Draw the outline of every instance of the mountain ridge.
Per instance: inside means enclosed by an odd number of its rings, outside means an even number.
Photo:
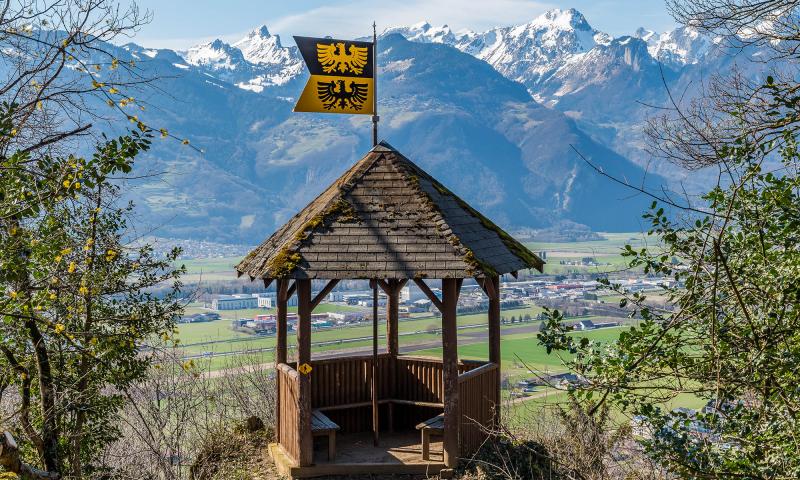
[[[687,180],[687,176],[669,165],[650,164],[642,149],[641,126],[644,116],[641,102],[664,102],[664,84],[689,85],[703,69],[722,65],[715,43],[686,28],[658,34],[641,29],[628,36],[612,37],[595,29],[577,9],[552,10],[524,24],[473,32],[432,26],[427,22],[387,29],[378,40],[381,135],[454,191],[506,227],[547,228],[567,220],[605,231],[638,229],[640,215],[647,202],[596,172],[576,154],[575,149],[608,174],[638,185],[646,178],[655,186]],[[321,188],[370,148],[368,117],[291,113],[292,105],[308,76],[296,47],[285,45],[263,25],[232,44],[217,39],[180,52],[125,45],[124,52],[167,82],[171,96],[157,97],[161,108],[149,123],[166,127],[205,149],[203,156],[168,143],[158,143],[144,160],[145,168],[171,172],[166,182],[150,182],[131,194],[149,218],[164,225],[166,236],[241,242],[259,241],[314,197]]]

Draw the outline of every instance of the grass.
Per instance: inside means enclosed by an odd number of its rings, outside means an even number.
[[[562,361],[558,356],[547,353],[545,348],[539,344],[535,334],[521,334],[505,337],[501,340],[501,360],[504,372],[513,376],[524,376],[529,377],[529,369],[535,372],[560,372],[565,371]],[[488,359],[488,343],[483,342],[467,345],[459,345],[459,358],[483,360]],[[621,328],[609,328],[584,332],[575,332],[570,335],[584,337],[603,342],[609,342],[615,340],[619,335]],[[442,353],[441,347],[414,352],[418,354],[441,357]]]
[[[625,269],[627,265],[627,259],[623,258],[620,253],[625,245],[630,244],[635,250],[651,243],[642,233],[598,233],[605,239],[594,241],[572,242],[529,242],[524,245],[535,252],[545,251],[547,256],[544,274],[558,274],[604,272]],[[579,261],[585,257],[592,257],[601,265],[595,266],[571,265],[561,265],[560,261]]]

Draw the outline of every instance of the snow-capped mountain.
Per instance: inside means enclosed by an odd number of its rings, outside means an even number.
[[[390,29],[413,41],[445,43],[485,61],[506,77],[526,86],[531,96],[544,105],[561,111],[572,118],[598,141],[635,162],[668,176],[674,183],[688,181],[690,190],[704,188],[706,179],[701,175],[689,176],[671,164],[654,162],[645,151],[642,127],[647,117],[661,113],[655,107],[670,105],[669,91],[679,91],[686,102],[699,93],[710,75],[729,73],[733,68],[750,70],[756,80],[763,71],[764,65],[754,71],[747,66],[758,51],[733,51],[687,26],[661,33],[640,28],[631,35],[614,38],[593,28],[581,13],[573,9],[555,10],[547,12],[528,23],[515,26],[494,28],[482,33],[471,32],[453,33],[447,26],[437,28],[425,23],[409,27]]]
[[[192,47],[183,52],[179,52],[186,62],[211,75],[236,85],[241,88],[259,93],[266,88],[285,86],[304,72],[304,65],[296,47],[283,47],[279,35],[271,35],[266,25],[249,32],[245,37],[231,45],[219,39]]]
[[[659,34],[643,28],[637,29],[633,36],[646,42],[651,56],[666,65],[675,68],[679,68],[683,66],[702,62],[715,44],[711,39],[699,33],[696,29],[689,27],[681,27],[676,29]]]
[[[467,35],[471,34],[471,32],[467,32],[457,35],[452,31],[448,25],[444,25],[440,27],[434,27],[426,21],[421,22],[410,26],[403,26],[391,27],[385,30],[383,35],[397,33],[412,41],[430,43],[441,43],[449,45],[453,45],[457,43],[459,39]]]
[[[467,31],[456,34],[446,25],[439,27],[432,27],[427,21],[407,27],[394,27],[387,29],[386,33],[399,33],[411,41],[448,44],[487,62],[506,77],[524,84],[530,88],[555,70],[565,61],[575,54],[586,52],[598,44],[606,44],[609,40],[609,36],[592,28],[582,14],[574,9],[554,9],[543,14],[528,23],[515,26],[494,28],[484,32]]]
[[[241,51],[222,41],[216,38],[216,40],[189,48],[186,52],[183,53],[183,58],[191,65],[215,71],[234,70],[241,69],[246,64],[245,59]]]
[[[668,164],[653,163],[644,152],[641,128],[650,111],[643,105],[666,105],[666,87],[691,94],[708,74],[729,72],[738,60],[709,39],[686,27],[659,34],[644,29],[616,38],[594,29],[578,10],[552,10],[522,25],[493,28],[484,32],[456,31],[447,26],[435,27],[426,22],[388,29],[379,38],[378,61],[381,123],[380,135],[439,178],[457,193],[506,226],[546,227],[565,219],[605,231],[636,229],[644,201],[590,169],[572,150],[573,146],[607,172],[638,184],[646,169],[656,182],[685,180],[685,173]],[[231,44],[217,39],[179,52],[126,45],[121,49],[155,77],[161,77],[170,95],[148,100],[160,108],[145,112],[152,124],[161,126],[206,150],[202,155],[169,142],[157,142],[143,163],[155,171],[173,171],[165,182],[149,181],[137,190],[137,203],[173,237],[222,239],[239,242],[262,238],[312,198],[369,148],[369,119],[363,116],[291,114],[292,106],[308,75],[296,47],[286,46],[264,26]],[[764,67],[752,68],[746,72],[756,78]],[[694,174],[688,180],[702,183],[702,176]]]

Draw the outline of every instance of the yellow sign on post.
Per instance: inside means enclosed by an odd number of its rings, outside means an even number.
[[[303,363],[298,367],[298,371],[303,375],[307,375],[312,371],[312,367],[307,363]]]
[[[294,37],[311,75],[294,109],[295,112],[311,112],[357,114],[374,114],[374,97],[375,93],[373,55],[374,44],[369,42],[351,41],[302,37]]]

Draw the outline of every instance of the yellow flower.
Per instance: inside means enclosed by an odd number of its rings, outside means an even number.
[[[79,289],[79,294],[84,295],[88,294],[89,291],[87,287],[85,286],[81,286]]]
[[[70,188],[71,184],[72,183],[68,180],[66,180],[62,183],[65,188]]]
[[[66,328],[63,324],[59,323],[57,323],[54,327],[54,329],[55,333],[60,334],[65,331],[65,327]]]
[[[54,259],[56,263],[60,262],[62,258],[61,255],[57,255]]]
[[[81,184],[78,182],[77,181],[74,185],[75,190],[76,189],[80,189],[81,188]]]
[[[17,298],[18,294],[17,292],[12,290],[12,291],[9,292],[9,296],[13,299]]]
[[[51,300],[55,300],[57,297],[55,293],[51,293],[49,296],[50,301]]]
[[[74,273],[77,267],[77,264],[73,261],[72,263],[71,261],[68,267],[68,272],[70,273]]]

